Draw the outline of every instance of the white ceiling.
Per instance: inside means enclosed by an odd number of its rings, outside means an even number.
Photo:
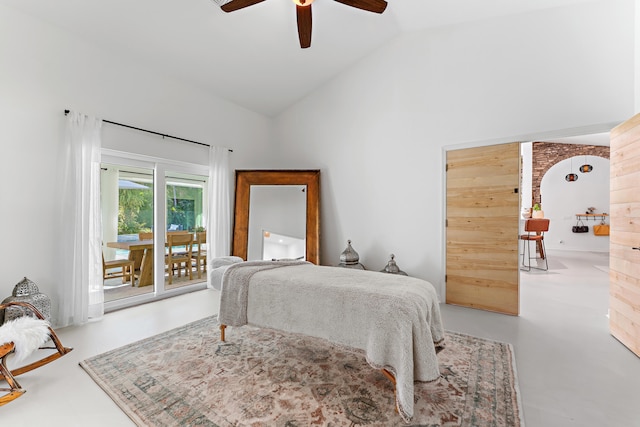
[[[401,33],[435,27],[593,0],[390,0],[386,11],[381,15],[355,9],[330,0],[316,0],[313,4],[313,31],[311,48],[302,50],[298,44],[295,7],[291,0],[268,0],[253,6],[227,14],[212,0],[0,0],[2,4],[34,16],[65,29],[89,42],[205,88],[217,95],[254,111],[273,117],[322,84]]]

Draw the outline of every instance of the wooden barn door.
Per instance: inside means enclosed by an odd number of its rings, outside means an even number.
[[[514,315],[519,315],[519,260],[518,256],[519,230],[520,143],[512,143],[481,147],[447,151],[446,191],[446,303]]]
[[[610,329],[612,335],[640,357],[640,153],[640,113],[628,121],[618,126],[611,131],[610,155],[611,159],[610,216]]]

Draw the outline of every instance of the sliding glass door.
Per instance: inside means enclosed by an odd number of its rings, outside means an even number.
[[[206,281],[206,244],[202,238],[205,234],[206,202],[207,193],[206,189],[207,177],[205,176],[168,171],[165,175],[166,225],[166,242],[167,249],[166,264],[165,289],[173,289]],[[187,243],[178,236],[182,234],[187,234],[193,239]],[[182,260],[174,263],[174,259]]]
[[[205,229],[207,210],[207,177],[203,166],[175,165],[164,162],[153,162],[108,156],[103,156],[101,180],[103,263],[105,306],[107,310],[149,301],[149,300],[204,287],[206,280],[206,234]]]
[[[154,225],[154,176],[152,168],[103,163],[101,170],[101,199],[103,232],[102,236],[104,261],[103,268],[105,302],[154,292],[153,279],[153,258],[149,251],[153,249],[152,232]],[[134,271],[128,271],[129,268],[113,261],[130,260],[134,262]],[[133,287],[129,278],[133,274]],[[117,266],[110,269],[110,265]]]

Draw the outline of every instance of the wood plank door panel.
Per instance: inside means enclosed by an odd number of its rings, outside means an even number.
[[[514,315],[519,314],[519,260],[518,256],[519,220],[520,143],[512,143],[483,147],[447,151],[446,193],[446,303]]]
[[[640,113],[611,131],[610,156],[611,167],[610,198],[610,326],[611,334],[637,355],[640,356],[640,250],[634,250],[633,247],[640,247]]]

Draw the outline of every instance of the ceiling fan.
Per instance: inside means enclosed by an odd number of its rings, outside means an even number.
[[[312,23],[312,16],[311,5],[314,0],[293,0],[296,6],[298,34],[301,48],[309,48],[311,43]],[[384,0],[334,0],[340,3],[356,8],[376,13],[383,13],[388,3]],[[232,0],[220,6],[224,12],[232,12],[261,2],[265,0]]]

